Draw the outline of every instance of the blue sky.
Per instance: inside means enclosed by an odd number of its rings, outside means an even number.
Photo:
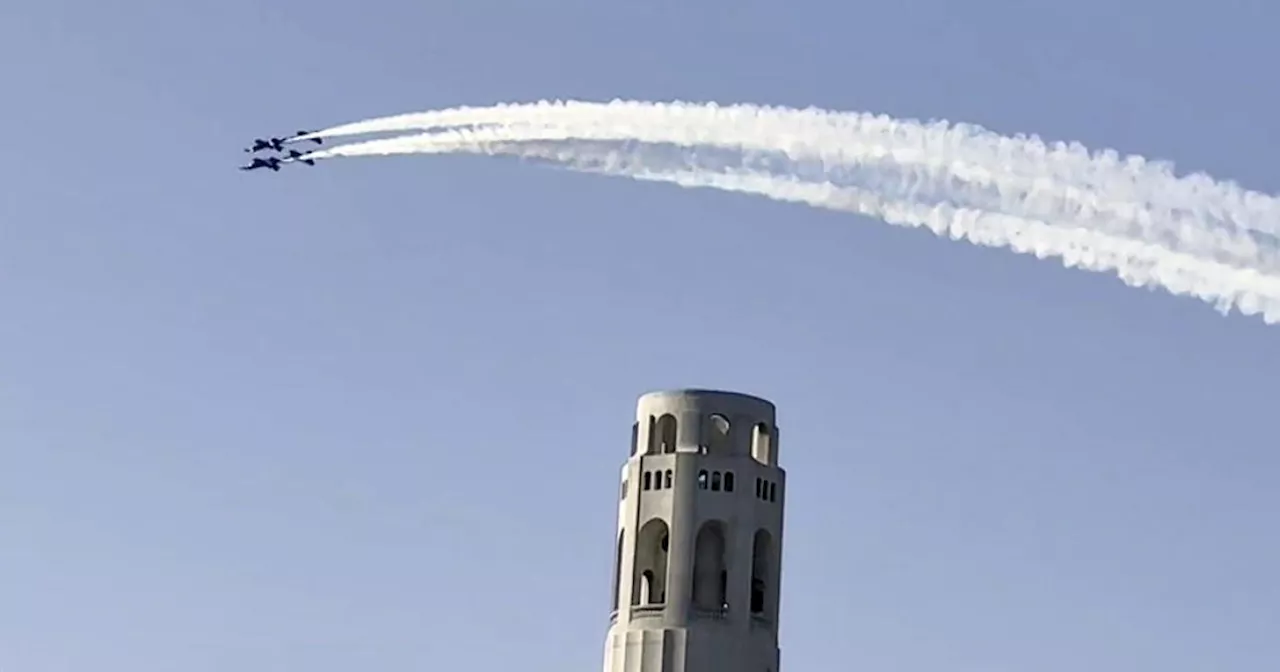
[[[607,624],[617,469],[625,457],[635,398],[649,389],[706,385],[760,394],[778,403],[789,484],[782,624],[784,670],[910,672],[1273,670],[1280,661],[1280,603],[1275,384],[1280,372],[1280,329],[1099,275],[845,215],[740,196],[589,176],[476,157],[361,158],[268,175],[235,171],[246,139],[419,109],[560,97],[751,102],[949,118],[1166,159],[1269,193],[1280,192],[1273,151],[1280,143],[1275,2],[835,2],[829,0],[453,2],[99,2],[44,0],[0,5],[0,79],[6,86],[0,219],[0,665],[6,672],[438,669],[564,672],[599,669]]]

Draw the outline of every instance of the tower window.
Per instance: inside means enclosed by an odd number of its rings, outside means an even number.
[[[776,482],[769,483],[769,502],[776,502]]]
[[[773,580],[772,571],[770,566],[773,552],[771,535],[765,529],[758,529],[755,534],[753,540],[751,579],[750,610],[752,614],[765,615],[768,582]]]
[[[752,444],[752,455],[755,460],[762,464],[768,465],[773,462],[773,442],[768,425],[764,423],[757,423],[753,429]]]
[[[652,489],[652,477],[651,472],[644,472],[642,479],[642,486],[643,490],[647,491]]]
[[[693,596],[693,606],[698,609],[710,612],[722,612],[727,601],[726,571],[728,567],[726,552],[727,548],[724,522],[719,521],[709,521],[703,524],[695,538],[694,561],[692,582]]]
[[[730,422],[725,416],[712,413],[704,424],[703,439],[701,443],[704,454],[726,455],[731,451],[732,443],[730,434],[731,430]]]
[[[677,435],[678,435],[676,418],[670,414],[665,414],[657,420],[656,427],[656,437],[653,437],[654,452],[668,454],[676,452]]]
[[[621,483],[620,492],[620,499],[624,499],[627,497],[628,485],[628,481],[624,479]]]
[[[712,473],[711,478],[711,491],[721,491],[721,472],[717,471]]]
[[[698,489],[702,490],[706,490],[708,487],[708,472],[705,470],[700,470],[698,474]]]
[[[668,544],[669,528],[664,520],[657,518],[648,521],[640,529],[636,536],[633,574],[630,604],[635,605],[661,604],[665,601],[668,555]]]
[[[660,589],[657,584],[655,573],[649,570],[645,570],[642,574],[642,588],[640,604],[645,605],[660,604],[665,601]]]
[[[665,471],[664,478],[664,487],[670,489],[673,485],[673,471],[669,469]]]
[[[612,584],[613,588],[612,608],[615,612],[619,609],[620,599],[622,562],[623,558],[625,534],[625,530],[621,530],[619,534],[616,547],[615,562],[615,570]]]
[[[725,492],[733,492],[735,479],[733,472],[724,472],[724,479],[723,483]]]
[[[763,479],[758,476],[755,480],[755,496],[758,498],[763,498]]]

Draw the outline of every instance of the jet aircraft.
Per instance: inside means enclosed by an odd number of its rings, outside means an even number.
[[[244,150],[246,152],[251,153],[267,149],[273,149],[277,151],[283,151],[283,147],[284,139],[280,138],[272,138],[268,140],[267,139],[255,139],[253,146]]]
[[[262,168],[269,168],[274,171],[280,171],[280,159],[273,157],[265,159],[255,158],[252,163],[246,166],[241,166],[239,170],[252,170]]]
[[[285,160],[294,161],[300,161],[308,165],[315,166],[315,160],[313,159],[306,158],[309,153],[302,153],[291,149],[289,152],[289,157]]]
[[[310,133],[314,133],[316,131],[298,131],[294,137],[298,137],[306,135]],[[324,139],[320,138],[311,138],[309,139],[317,144],[322,144]]]

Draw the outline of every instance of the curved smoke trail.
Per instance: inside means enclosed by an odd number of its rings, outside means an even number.
[[[1176,177],[1171,165],[1105,151],[1092,154],[1079,145],[1047,144],[1037,138],[1000,136],[979,127],[816,110],[615,101],[611,103],[545,103],[431,111],[339,126],[298,139],[426,129],[430,132],[345,145],[311,154],[310,158],[417,153],[474,153],[523,157],[582,171],[748,193],[872,216],[893,224],[926,227],[938,234],[1042,257],[1059,256],[1067,266],[1114,272],[1128,285],[1158,287],[1212,303],[1223,313],[1234,307],[1244,314],[1260,314],[1267,323],[1280,323],[1280,199],[1200,175]]]

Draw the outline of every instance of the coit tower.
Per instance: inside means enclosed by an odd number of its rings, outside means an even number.
[[[639,398],[629,457],[621,473],[611,620],[604,655],[604,672],[781,672],[778,638],[785,474],[778,464],[779,435],[774,404],[763,399],[739,393],[697,389],[652,392]]]

